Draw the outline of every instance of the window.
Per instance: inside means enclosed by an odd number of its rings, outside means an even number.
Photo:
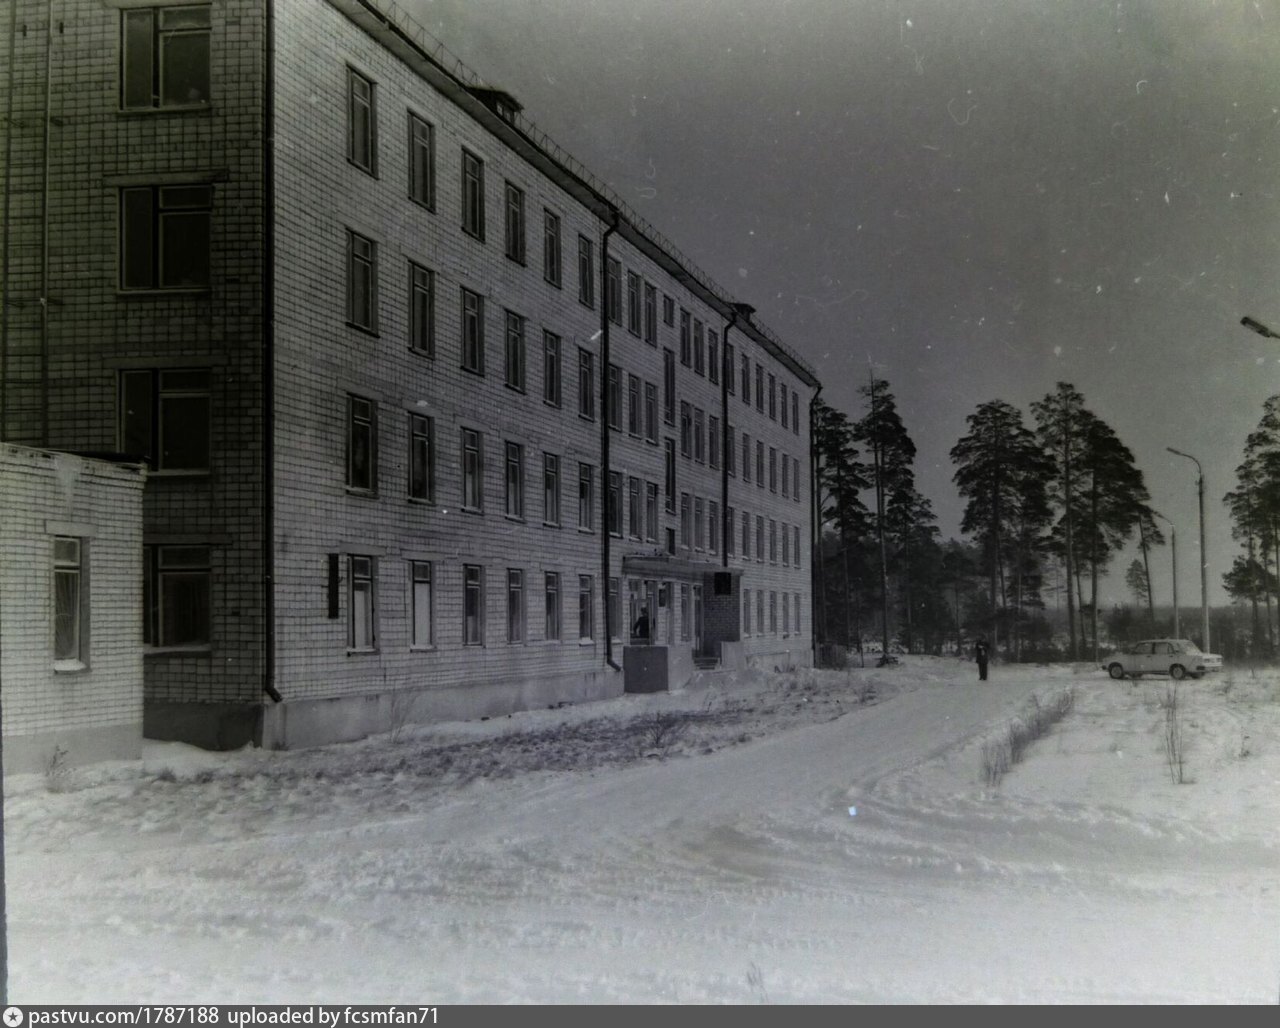
[[[755,554],[757,561],[763,562],[765,558],[764,525],[764,519],[762,515],[757,515],[755,519],[756,527],[756,549]]]
[[[751,518],[749,513],[745,511],[742,513],[741,530],[741,551],[744,559],[750,559],[751,555]]]
[[[633,374],[628,374],[628,408],[627,412],[628,424],[628,432],[631,436],[639,437],[641,433],[642,414],[641,409],[641,385],[639,377]]]
[[[692,617],[691,593],[689,584],[683,582],[680,587],[681,607],[681,640],[687,642],[691,639]]]
[[[764,445],[762,441],[756,440],[756,483],[759,488],[763,488],[765,484],[764,473]]]
[[[751,465],[751,453],[750,436],[744,431],[743,438],[742,476],[744,483],[750,484],[752,480]]]
[[[148,645],[160,647],[208,646],[211,637],[210,627],[211,591],[210,552],[207,546],[150,546],[144,548],[144,640]]]
[[[211,279],[211,237],[213,188],[209,185],[156,186],[124,187],[119,192],[120,212],[119,286],[124,290],[208,289]]]
[[[764,590],[758,588],[755,593],[756,603],[756,618],[757,632],[763,635],[765,630],[764,607]]]
[[[431,502],[435,502],[434,418],[410,413],[409,418],[409,473],[408,494],[410,498]]]
[[[507,574],[507,643],[518,643],[525,641],[525,625],[526,619],[523,569],[508,569]]]
[[[584,236],[578,235],[578,258],[579,302],[590,308],[594,308],[594,271],[593,242]]]
[[[693,345],[694,370],[697,375],[704,376],[705,372],[704,326],[701,320],[694,318]]]
[[[730,395],[735,394],[735,354],[733,345],[726,341],[724,344],[724,351],[723,360],[725,380],[727,391]]]
[[[83,589],[84,581],[82,560],[83,552],[82,539],[58,536],[53,539],[54,593],[54,655],[55,667],[67,670],[84,668],[87,613],[88,607]]]
[[[782,563],[785,567],[790,565],[790,548],[791,532],[789,527],[785,523],[781,527]]]
[[[779,390],[780,408],[780,418],[781,424],[784,429],[790,426],[789,425],[787,395],[787,388],[785,382],[779,382],[778,386]]]
[[[769,487],[770,491],[776,493],[778,490],[778,450],[774,447],[769,447]]]
[[[207,471],[210,466],[210,372],[206,369],[121,371],[119,401],[119,444],[122,452],[142,461],[155,471]]]
[[[130,9],[122,12],[121,109],[130,110],[205,105],[210,102],[210,38],[210,5]]]
[[[484,297],[462,286],[461,293],[461,347],[462,369],[484,375]]]
[[[777,618],[777,591],[771,590],[769,596],[769,630],[770,634],[777,635],[778,631]]]
[[[793,604],[793,619],[794,629],[796,633],[801,633],[801,605],[800,592],[794,593]]]
[[[544,330],[543,335],[543,399],[546,404],[559,408],[562,402],[562,372],[561,339],[554,333]]]
[[[664,348],[663,353],[663,418],[665,423],[671,425],[675,424],[675,386],[676,382],[675,367],[675,355],[673,350]]]
[[[682,492],[680,496],[680,512],[679,516],[680,536],[680,545],[686,549],[692,547],[693,543],[691,516],[691,499],[688,493]]]
[[[680,363],[687,367],[691,366],[692,360],[691,313],[681,308],[680,313]]]
[[[641,335],[642,322],[641,299],[641,276],[635,272],[628,270],[627,277],[628,311],[627,310],[628,331],[637,337]]]
[[[616,471],[609,471],[607,499],[607,514],[608,530],[610,534],[618,537],[622,536],[623,513],[622,509],[623,499],[623,473]]]
[[[349,489],[371,493],[377,489],[377,436],[376,405],[368,399],[349,394],[347,398],[346,483]]]
[[[608,319],[617,324],[622,325],[621,296],[621,277],[622,273],[620,261],[614,258],[608,258],[606,272],[606,287],[605,300]]]
[[[744,353],[741,359],[741,393],[744,404],[750,404],[750,361],[748,355]]]
[[[704,519],[705,503],[703,497],[695,497],[693,511],[693,530],[694,536],[693,545],[696,550],[702,550],[704,546]]]
[[[412,561],[411,566],[411,591],[412,623],[411,646],[418,648],[430,647],[434,645],[434,613],[433,568],[430,562]]]
[[[720,464],[721,435],[719,418],[713,415],[708,418],[708,463],[711,468],[718,468]]]
[[[664,294],[663,299],[663,323],[669,327],[673,327],[675,323],[675,305],[673,297]]]
[[[484,163],[479,157],[463,148],[462,153],[462,227],[464,232],[483,242],[485,237]]]
[[[644,431],[645,437],[649,442],[656,443],[658,439],[658,421],[657,412],[658,404],[656,383],[646,382],[644,386]]]
[[[782,595],[782,628],[784,636],[790,634],[791,629],[790,612],[790,595],[784,592]]]
[[[800,423],[798,411],[798,397],[797,393],[793,391],[791,395],[792,417],[792,426],[793,434],[799,435],[800,429]]]
[[[641,539],[643,535],[643,510],[641,500],[641,483],[639,479],[633,476],[628,478],[628,535],[634,539]]]
[[[621,431],[623,414],[621,391],[622,373],[620,367],[611,363],[608,368],[606,402],[606,419],[610,428]]]
[[[595,416],[594,393],[594,355],[589,351],[579,348],[579,402],[578,407],[580,416],[589,420],[594,420]]]
[[[594,531],[594,466],[584,463],[579,463],[578,530]]]
[[[412,200],[430,210],[435,209],[435,162],[434,129],[432,125],[411,112],[408,116],[409,130],[409,195]]]
[[[523,446],[508,440],[505,444],[505,512],[508,517],[520,519],[524,518],[524,477]]]
[[[781,456],[781,493],[784,498],[789,498],[790,494],[790,471],[791,461],[787,454],[783,453]]]
[[[692,452],[692,437],[693,425],[691,404],[687,401],[681,401],[680,435],[681,443],[681,456],[690,457]]]
[[[667,437],[664,441],[665,468],[664,475],[665,503],[665,510],[670,513],[675,513],[676,473],[675,448],[675,440]]]
[[[695,408],[693,418],[693,455],[696,462],[703,463],[705,459],[705,414],[700,408]]]
[[[484,591],[483,568],[477,565],[464,565],[463,645],[483,645],[484,637]]]
[[[645,539],[650,542],[656,542],[658,535],[658,484],[651,482],[645,482]]]
[[[750,635],[751,629],[751,590],[745,587],[742,591],[743,615],[743,635]]]
[[[609,577],[608,582],[608,588],[606,612],[606,630],[611,638],[618,638],[620,626],[620,583],[618,577]]]
[[[592,575],[579,575],[578,616],[580,641],[585,642],[593,641],[594,636],[594,580]]]
[[[409,345],[411,350],[434,357],[434,272],[410,261]]]
[[[644,289],[644,340],[652,346],[657,346],[657,291],[654,285],[645,282]]]
[[[508,181],[505,185],[505,252],[507,257],[521,264],[525,264],[526,254],[525,207],[525,195],[523,190]]]
[[[710,382],[719,383],[720,378],[718,333],[708,328],[707,337],[707,347],[708,375]]]
[[[348,68],[348,158],[350,162],[370,174],[376,174],[376,122],[375,87],[373,82],[353,69]]]
[[[764,412],[764,373],[762,365],[756,363],[755,370],[755,401],[757,410],[762,413]]]
[[[464,428],[461,431],[462,465],[462,505],[464,509],[478,512],[483,510],[483,461],[482,436],[480,431]]]
[[[716,501],[708,501],[708,549],[713,554],[719,552],[720,536],[720,523],[719,506]]]
[[[525,392],[526,367],[525,318],[508,310],[506,314],[505,345],[504,351],[505,359],[505,381],[507,386],[521,392]]]
[[[792,493],[794,501],[799,502],[801,498],[801,487],[800,466],[798,458],[793,458],[792,462],[793,470],[793,475],[792,477],[793,487]]]
[[[726,424],[724,435],[725,447],[724,461],[729,477],[736,477],[736,431],[731,424]]]
[[[544,597],[545,619],[544,636],[547,641],[557,641],[561,639],[561,610],[560,577],[559,572],[546,572],[544,582]]]
[[[558,215],[549,210],[544,210],[544,231],[543,242],[544,280],[558,288],[562,286],[561,220]]]
[[[558,456],[553,454],[544,454],[543,465],[543,519],[545,524],[560,525],[560,468]]]
[[[768,414],[771,420],[777,420],[777,404],[776,379],[773,374],[768,374]]]
[[[377,331],[377,296],[376,243],[362,235],[347,229],[347,323],[373,333]]]
[[[801,567],[801,553],[800,530],[800,526],[793,526],[793,542],[794,562],[796,567]]]
[[[777,524],[775,520],[771,518],[768,520],[769,532],[769,562],[776,564],[778,561],[778,541]]]
[[[727,506],[724,519],[724,546],[726,555],[731,557],[734,553],[734,544],[736,524],[735,519],[735,509],[731,506]]]

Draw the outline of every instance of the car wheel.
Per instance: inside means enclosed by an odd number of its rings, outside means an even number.
[[[1125,678],[1125,673],[1121,664],[1117,663],[1112,663],[1108,669],[1109,674],[1112,679],[1119,680]]]
[[[1172,679],[1179,680],[1185,678],[1187,673],[1185,668],[1179,664],[1175,664],[1170,667],[1169,673]]]

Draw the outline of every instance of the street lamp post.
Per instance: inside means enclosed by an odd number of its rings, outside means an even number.
[[[1196,464],[1198,471],[1198,493],[1200,524],[1201,575],[1203,648],[1207,653],[1210,649],[1209,612],[1207,586],[1207,556],[1204,496],[1205,492],[1205,483],[1203,469],[1198,459],[1191,455],[1167,446],[1168,452],[1190,459]]]
[[[1172,584],[1174,619],[1173,635],[1176,639],[1181,637],[1180,626],[1177,572],[1176,545],[1176,527],[1168,518],[1159,512],[1154,510],[1151,512],[1170,525],[1170,531],[1172,562]]]

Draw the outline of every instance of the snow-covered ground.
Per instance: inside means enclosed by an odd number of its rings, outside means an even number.
[[[986,684],[958,660],[913,658],[892,669],[704,676],[686,691],[407,730],[361,743],[305,752],[210,754],[177,745],[149,745],[143,762],[8,779],[5,815],[12,1002],[432,1003],[509,1002],[830,1003],[859,1002],[1275,1003],[1280,992],[1280,672],[1238,670],[1180,686],[1187,782],[1173,784],[1164,748],[1166,680],[1115,683],[1090,668],[998,666]],[[1074,707],[993,787],[982,782],[983,749],[1038,702],[1043,706],[1074,689]]]

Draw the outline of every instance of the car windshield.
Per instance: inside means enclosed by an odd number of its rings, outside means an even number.
[[[1174,640],[1173,645],[1175,652],[1190,654],[1198,654],[1202,652],[1195,643],[1189,640]]]

